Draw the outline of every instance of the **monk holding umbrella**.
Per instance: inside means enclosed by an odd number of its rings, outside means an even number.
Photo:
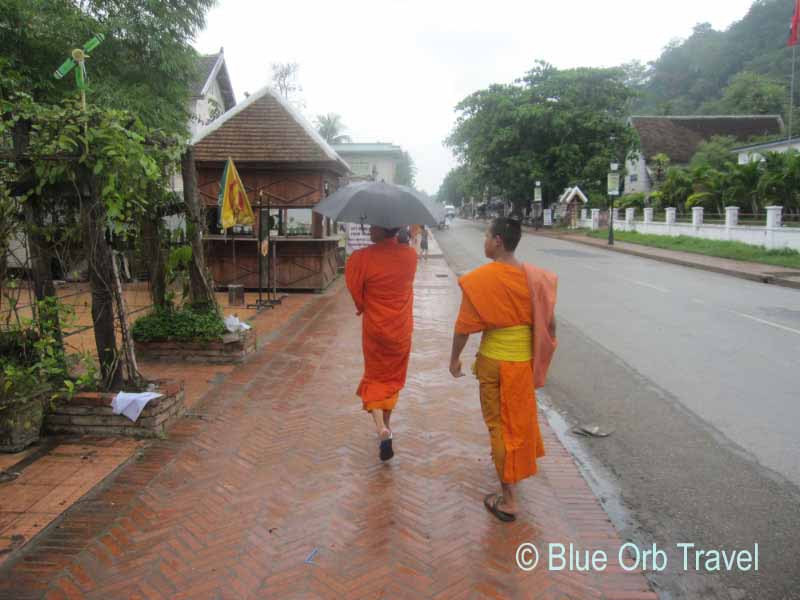
[[[400,390],[405,386],[413,329],[413,284],[417,263],[417,253],[407,245],[398,243],[396,235],[401,227],[417,223],[435,224],[435,219],[423,198],[411,188],[383,183],[360,183],[346,186],[324,199],[314,210],[330,218],[345,222],[369,224],[372,245],[356,251],[348,258],[345,269],[346,282],[356,307],[356,314],[362,317],[362,348],[364,359],[364,374],[355,393],[361,398],[363,408],[372,415],[379,442],[379,457],[384,462],[394,456],[390,419],[398,401]]]

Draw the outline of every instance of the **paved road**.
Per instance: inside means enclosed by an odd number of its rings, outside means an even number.
[[[623,535],[670,550],[669,568],[650,577],[665,598],[800,598],[800,428],[800,292],[633,257],[526,233],[517,255],[558,273],[560,280],[558,311],[560,346],[546,391],[549,404],[569,423],[597,422],[616,429],[610,438],[573,442]],[[694,542],[699,548],[733,550],[759,545],[760,572],[684,573],[678,542]],[[486,260],[482,255],[483,227],[459,220],[453,228],[436,236],[455,271],[468,271]]]

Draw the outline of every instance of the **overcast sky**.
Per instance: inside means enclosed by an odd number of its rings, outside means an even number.
[[[340,114],[354,142],[394,142],[409,151],[418,168],[417,186],[433,195],[447,171],[457,163],[443,143],[455,119],[454,106],[467,95],[490,84],[511,82],[529,70],[536,59],[543,59],[559,68],[615,66],[637,58],[643,62],[655,59],[670,39],[687,37],[696,23],[710,22],[715,29],[724,29],[744,16],[753,0],[547,0],[481,0],[416,0],[255,2],[251,0],[222,0],[208,15],[208,27],[197,39],[196,47],[203,53],[217,52],[222,45],[237,100],[271,82],[270,62],[298,61],[306,117],[332,112]]]

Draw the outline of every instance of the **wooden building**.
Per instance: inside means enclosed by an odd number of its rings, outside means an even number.
[[[262,260],[263,286],[287,290],[322,290],[337,276],[337,240],[330,221],[313,212],[310,231],[293,236],[286,218],[287,209],[310,209],[338,187],[340,178],[350,173],[349,167],[302,116],[273,89],[265,87],[198,132],[191,141],[197,173],[197,187],[201,202],[205,205],[208,228],[205,236],[206,258],[216,285],[242,284],[251,290],[258,287],[259,260]],[[251,228],[235,228],[224,233],[218,229],[218,196],[224,165],[229,157],[233,160],[240,175],[257,218],[257,224]],[[268,229],[272,232],[268,261],[258,247],[259,226],[264,238]]]

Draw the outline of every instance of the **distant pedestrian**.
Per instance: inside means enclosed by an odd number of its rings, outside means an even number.
[[[429,233],[427,227],[422,226],[421,235],[421,256],[427,260],[428,256],[428,239]]]

